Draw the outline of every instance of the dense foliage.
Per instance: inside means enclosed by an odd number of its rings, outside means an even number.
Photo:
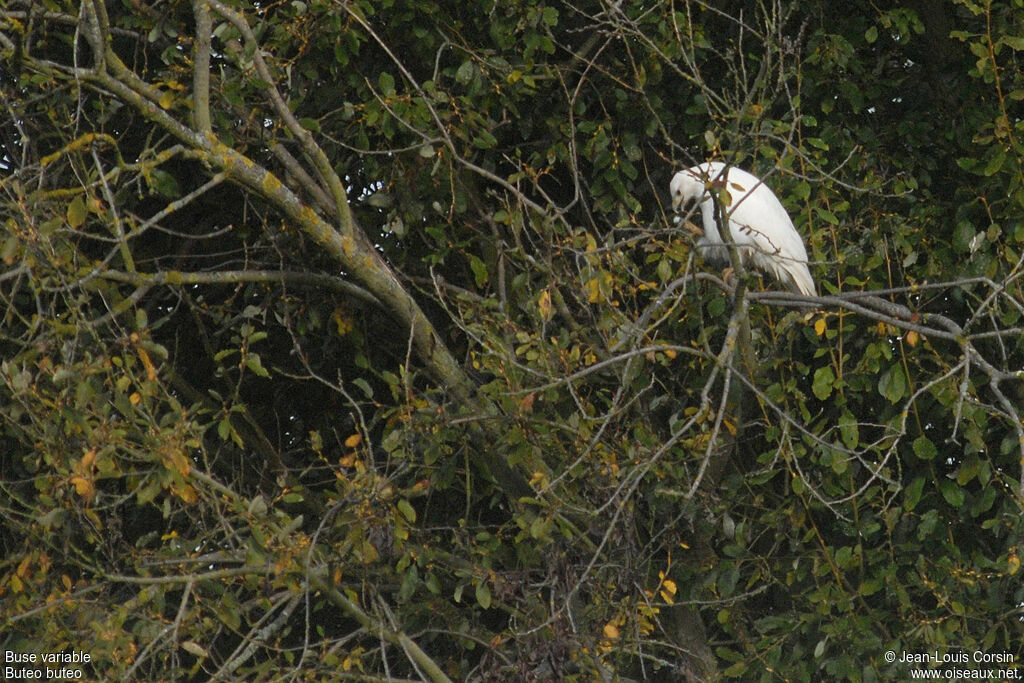
[[[885,652],[1023,653],[1024,585],[1018,572],[1024,540],[1024,250],[1024,1],[734,2],[349,0],[138,2],[10,0],[0,10],[0,257],[0,646],[7,652],[88,652],[85,675],[112,679],[379,680],[890,680],[907,678],[907,663],[886,661]],[[691,252],[692,235],[671,223],[666,189],[673,171],[715,157],[766,177],[805,237],[820,295],[812,301],[750,278],[725,281]]]

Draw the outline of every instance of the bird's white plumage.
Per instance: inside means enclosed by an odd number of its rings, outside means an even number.
[[[786,211],[774,193],[757,177],[741,169],[730,167],[726,177],[724,164],[720,162],[707,162],[674,174],[670,187],[674,211],[679,212],[696,202],[700,210],[703,233],[696,245],[704,258],[715,263],[729,264],[728,249],[718,228],[716,207],[711,190],[724,187],[729,194],[724,210],[728,218],[729,232],[743,264],[768,273],[800,293],[810,296],[816,295],[816,289],[808,268],[808,257],[802,240]]]

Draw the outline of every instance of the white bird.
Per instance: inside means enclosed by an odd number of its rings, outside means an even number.
[[[815,297],[816,289],[808,267],[808,256],[802,240],[786,211],[774,193],[757,177],[738,168],[729,167],[727,177],[722,162],[707,162],[675,174],[670,185],[673,208],[677,214],[685,214],[697,202],[702,216],[703,236],[696,242],[697,249],[706,260],[715,265],[730,264],[728,248],[718,227],[718,212],[712,190],[717,197],[721,188],[727,191],[723,208],[729,224],[729,234],[736,247],[742,263],[769,274],[801,294]]]

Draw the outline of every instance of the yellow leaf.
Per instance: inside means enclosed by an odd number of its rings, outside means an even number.
[[[600,288],[600,282],[598,278],[592,278],[585,283],[584,288],[587,294],[588,302],[593,303],[599,303],[602,299]]]
[[[344,440],[344,445],[348,448],[355,448],[360,444],[362,440],[362,436],[358,433],[354,433]]]
[[[166,110],[170,108],[173,104],[174,100],[174,96],[173,91],[168,90],[163,93],[159,99],[158,103],[160,107]]]
[[[89,466],[93,464],[97,452],[97,448],[92,448],[86,453],[82,456],[81,462],[82,472],[86,471]]]
[[[905,336],[906,342],[912,347],[916,346],[919,340],[919,334],[914,330],[909,330]]]
[[[379,559],[379,553],[375,547],[368,541],[364,540],[361,546],[361,559],[364,564],[371,564],[375,562]]]
[[[71,590],[73,584],[70,578],[66,573],[61,576],[61,582],[65,589],[69,591]]]
[[[194,641],[190,640],[187,640],[182,643],[182,648],[188,652],[198,657],[204,658],[208,656],[208,652],[200,645]]]
[[[337,334],[340,336],[345,336],[354,329],[354,323],[351,317],[347,316],[340,310],[336,309],[333,313],[332,318],[336,324],[337,330]]]
[[[66,214],[67,222],[71,228],[77,228],[84,224],[87,214],[87,210],[85,202],[81,196],[76,196],[70,203],[67,208]]]
[[[552,305],[550,292],[545,288],[541,293],[538,299],[538,309],[543,320],[547,321],[551,319],[552,315]]]
[[[164,456],[168,462],[166,463],[169,469],[174,469],[181,477],[188,477],[191,470],[191,463],[185,451],[179,447],[172,447],[163,453]]]
[[[609,639],[612,640],[618,639],[620,635],[620,632],[617,626],[613,622],[608,622],[603,629],[604,636]]]
[[[815,323],[814,327],[816,335],[820,337],[823,336],[826,331],[827,327],[827,323],[824,317],[820,317]]]
[[[195,490],[192,486],[186,484],[182,487],[174,487],[174,492],[180,497],[182,501],[188,504],[194,504],[199,499]]]
[[[157,370],[153,365],[153,361],[147,351],[139,345],[135,349],[138,353],[138,357],[142,362],[142,364],[145,368],[145,375],[151,382],[157,378]]]
[[[663,581],[663,589],[673,595],[677,593],[677,586],[675,582],[671,579],[667,579]]]
[[[132,405],[138,405],[141,401],[141,395],[139,392],[135,392],[130,395],[129,400]]]
[[[1021,562],[1019,558],[1015,553],[1011,553],[1007,560],[1007,564],[1008,568],[1007,573],[1012,576],[1017,573],[1021,566]]]
[[[75,487],[77,493],[84,498],[90,498],[94,492],[94,488],[91,480],[79,476],[71,477],[70,481]]]

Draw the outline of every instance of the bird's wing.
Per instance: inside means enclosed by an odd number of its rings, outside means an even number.
[[[747,257],[755,266],[770,272],[781,281],[790,283],[801,293],[811,296],[815,295],[816,291],[807,265],[808,257],[803,241],[782,204],[770,189],[755,177],[739,169],[731,169],[729,175],[729,188],[732,199],[730,210],[730,231],[738,246],[749,247]]]

